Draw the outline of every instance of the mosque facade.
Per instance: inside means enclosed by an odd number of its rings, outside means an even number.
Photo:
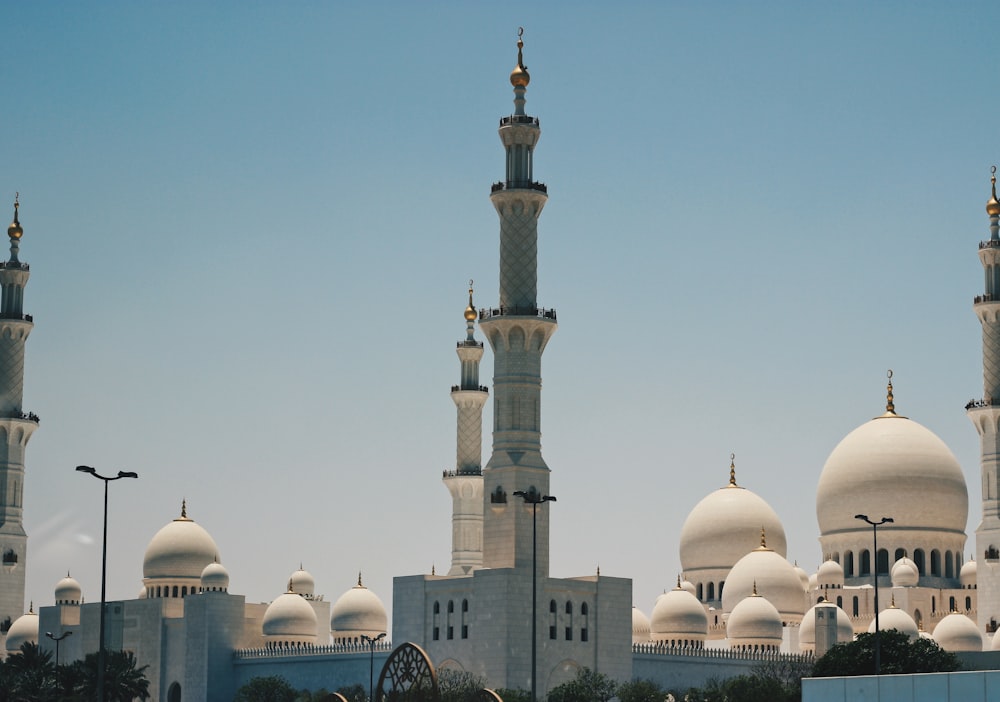
[[[956,457],[932,431],[897,412],[890,373],[885,409],[847,435],[832,451],[819,477],[816,496],[821,566],[811,575],[787,558],[784,525],[767,501],[737,481],[735,457],[730,461],[728,482],[692,507],[679,536],[682,572],[646,615],[632,603],[632,580],[595,574],[561,579],[550,574],[549,526],[556,504],[541,447],[541,359],[557,327],[556,311],[538,306],[537,294],[537,223],[548,198],[546,187],[534,179],[534,153],[540,137],[540,120],[525,111],[528,75],[519,39],[517,64],[511,74],[515,111],[500,120],[499,134],[505,155],[505,178],[492,185],[490,198],[500,220],[499,300],[495,306],[476,310],[470,282],[465,338],[458,342],[459,382],[450,392],[457,411],[456,464],[441,476],[452,503],[452,558],[448,572],[401,576],[393,579],[393,641],[419,644],[436,666],[483,675],[494,688],[550,689],[587,667],[619,680],[645,678],[678,687],[745,672],[763,658],[815,655],[874,627],[876,590],[881,627],[932,638],[950,651],[1000,650],[1000,636],[994,636],[1000,614],[1000,409],[1000,278],[1000,206],[994,188],[987,206],[991,237],[979,246],[987,290],[973,304],[983,328],[984,396],[966,408],[982,440],[983,521],[976,532],[975,559],[965,560],[968,490]],[[379,667],[389,654],[386,607],[361,578],[331,605],[302,567],[277,586],[271,603],[250,603],[233,591],[217,544],[181,505],[180,514],[153,535],[145,552],[141,588],[135,599],[107,603],[107,647],[131,651],[146,670],[154,700],[224,700],[254,675],[283,675],[297,688],[326,689],[367,682],[372,659]],[[55,586],[54,603],[23,613],[27,538],[21,523],[25,447],[39,420],[21,408],[24,347],[33,320],[21,310],[29,267],[18,259],[22,233],[16,201],[9,260],[0,266],[0,432],[5,450],[0,457],[0,617],[5,655],[14,655],[27,640],[55,653],[55,645],[39,631],[74,632],[61,643],[61,661],[78,659],[99,648],[100,603],[84,603],[80,585],[69,574]],[[482,409],[493,394],[492,455],[482,465]],[[485,344],[476,337],[477,324],[494,357],[492,389],[479,381]],[[894,518],[878,528],[878,550],[869,524],[854,515]]]

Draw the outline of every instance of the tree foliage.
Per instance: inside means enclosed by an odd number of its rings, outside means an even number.
[[[940,672],[950,672],[959,669],[959,662],[956,656],[940,648],[932,639],[919,638],[911,643],[908,636],[896,630],[889,630],[880,632],[880,670],[882,674],[898,674]],[[863,633],[858,635],[854,641],[835,645],[815,663],[813,675],[819,677],[875,675],[874,655],[875,633]]]
[[[233,702],[295,702],[298,694],[285,678],[278,676],[268,676],[264,677],[254,677],[236,691]]]
[[[596,672],[586,667],[579,670],[575,679],[556,687],[549,691],[547,698],[548,702],[607,702],[616,696],[617,683],[605,674]]]
[[[52,662],[50,654],[31,643],[24,643],[18,654],[10,656],[0,667],[0,702],[89,702],[96,698],[97,686],[98,654],[90,654],[83,660],[56,667]],[[110,702],[127,702],[150,699],[149,684],[145,676],[146,666],[138,667],[131,653],[119,651],[106,651],[105,684],[106,699]]]
[[[531,695],[530,691],[521,689],[503,688],[498,688],[494,690],[498,696],[499,695],[504,702],[531,702]]]
[[[368,688],[360,683],[356,683],[346,687],[340,688],[337,692],[347,699],[350,702],[368,702],[369,698]]]
[[[437,671],[440,698],[441,702],[475,702],[481,690],[485,688],[487,683],[485,678],[467,671],[444,668]]]
[[[625,682],[619,685],[617,691],[617,696],[620,702],[664,702],[667,694],[659,685],[652,681],[648,680],[638,680]]]

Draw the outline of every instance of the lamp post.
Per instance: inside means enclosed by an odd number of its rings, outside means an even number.
[[[359,637],[362,641],[367,643],[370,649],[370,677],[369,702],[374,702],[373,691],[374,650],[377,643],[379,641],[386,637],[386,633],[384,632],[373,638],[363,634]]]
[[[52,632],[46,632],[46,637],[54,641],[56,645],[56,666],[58,669],[60,657],[59,653],[60,649],[60,642],[64,639],[73,634],[73,631],[67,631],[58,636],[53,635]]]
[[[100,625],[99,630],[99,653],[97,677],[97,696],[98,702],[105,702],[104,687],[105,668],[106,664],[105,639],[106,574],[107,550],[108,500],[108,485],[110,481],[126,478],[138,478],[137,473],[121,471],[115,477],[108,477],[98,474],[93,467],[80,465],[75,469],[79,472],[88,473],[104,482],[104,504],[101,591]]]
[[[856,514],[855,518],[863,521],[872,526],[873,532],[873,551],[872,570],[874,577],[875,638],[875,674],[880,675],[880,640],[879,617],[878,592],[878,559],[877,536],[877,527],[887,523],[893,523],[894,519],[890,517],[883,517],[877,522],[870,519],[867,515],[861,514]]]
[[[537,509],[540,504],[556,501],[556,497],[549,495],[541,495],[533,488],[529,491],[515,491],[513,494],[522,498],[525,504],[532,505],[532,595],[531,656],[532,660],[531,671],[531,696],[532,702],[537,702],[536,689],[537,640]]]

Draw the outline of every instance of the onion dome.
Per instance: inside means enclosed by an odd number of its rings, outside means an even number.
[[[832,559],[828,559],[821,564],[816,574],[816,583],[819,588],[826,589],[834,588],[837,589],[844,587],[844,571],[842,566]]]
[[[518,60],[517,64],[510,74],[510,81],[513,87],[518,88],[526,88],[530,81],[530,76],[525,65],[524,66],[522,52],[524,44],[522,38],[523,32],[523,28],[519,28],[517,45],[518,47]]]
[[[207,565],[202,571],[200,578],[200,587],[203,592],[227,592],[230,580],[228,570],[221,564],[216,561]]]
[[[786,551],[786,542],[784,530],[776,512],[759,496],[736,483],[734,462],[730,462],[730,484],[711,493],[700,501],[688,515],[682,527],[680,539],[680,556],[684,573],[696,583],[699,579],[694,571],[702,569],[728,569],[758,545],[757,534],[762,527],[766,530],[772,549],[784,558]]]
[[[952,612],[941,620],[933,630],[932,635],[939,646],[949,652],[970,651],[980,651],[984,649],[983,638],[979,631],[977,624],[967,616],[956,612]]]
[[[693,595],[696,595],[696,589],[694,584],[688,580],[681,580],[680,587],[683,589]]]
[[[5,648],[8,655],[12,654],[19,653],[21,646],[25,643],[37,644],[39,633],[39,617],[33,610],[33,605],[29,608],[29,612],[17,618],[11,625],[7,633]]]
[[[193,579],[200,582],[200,578],[205,566],[219,560],[218,549],[210,534],[186,515],[186,501],[182,505],[181,516],[161,528],[147,546],[144,557],[143,574],[145,579]]]
[[[776,608],[766,599],[755,592],[743,599],[733,608],[727,623],[727,636],[732,649],[753,649],[776,650],[781,647],[783,630],[781,616]]]
[[[683,588],[679,583],[674,589],[658,597],[654,607],[650,626],[651,640],[655,642],[663,642],[673,646],[702,647],[708,633],[708,618],[704,607],[695,596]]]
[[[878,535],[885,535],[885,544],[912,552],[917,548],[928,548],[929,538],[934,540],[934,548],[962,552],[965,541],[964,532],[968,515],[968,494],[963,473],[956,458],[940,438],[917,422],[896,414],[889,380],[886,413],[854,429],[834,448],[826,462],[819,480],[816,500],[822,552],[863,551],[871,548],[872,529],[854,516],[859,513],[872,515],[875,520],[886,514],[894,519],[894,524],[882,528]]]
[[[289,591],[281,595],[268,606],[263,618],[262,628],[267,647],[299,646],[315,644],[317,632],[317,618],[312,606],[300,595],[293,593],[289,586]]]
[[[363,585],[360,573],[357,584],[338,598],[332,607],[331,618],[331,631],[335,640],[359,637],[362,634],[373,636],[387,632],[387,614],[384,605],[376,595]]]
[[[301,563],[299,569],[292,573],[290,577],[290,591],[303,596],[307,599],[314,599],[315,587],[315,582],[314,578],[309,572],[304,570]]]
[[[767,546],[765,532],[761,529],[760,546],[740,559],[729,572],[722,598],[723,609],[732,613],[737,604],[755,592],[768,601],[781,613],[782,622],[790,623],[798,623],[806,609],[806,595],[800,579],[793,566],[787,560]]]
[[[805,570],[798,566],[797,561],[793,563],[793,568],[800,580],[804,591],[808,591],[809,587],[809,575],[805,571]]]
[[[77,605],[81,604],[82,598],[82,589],[79,583],[67,572],[67,576],[59,581],[55,588],[54,596],[56,605]]]
[[[879,613],[879,624],[880,630],[885,631],[894,629],[902,633],[906,634],[911,642],[915,641],[919,636],[919,631],[915,620],[906,612],[896,606],[893,598],[890,607],[883,610]],[[868,633],[874,633],[875,629],[875,620],[873,618],[868,628]],[[982,650],[982,642],[980,641],[980,650]]]
[[[473,303],[473,281],[469,280],[469,301],[464,313],[464,317],[467,322],[474,322],[478,315]]]
[[[991,196],[986,205],[986,211],[990,217],[1000,215],[1000,201],[998,201],[996,191],[996,179],[995,175],[996,171],[996,166],[992,167],[991,183],[992,189]]]
[[[650,621],[643,612],[633,605],[632,610],[632,644],[646,643],[650,641]]]
[[[817,608],[822,607],[833,608],[837,610],[837,643],[843,643],[852,641],[854,636],[853,626],[850,616],[841,608],[829,601],[823,600],[808,610],[803,617],[799,630],[799,643],[802,651],[815,651],[815,613]]]
[[[977,565],[975,560],[971,560],[962,565],[960,572],[960,584],[963,589],[972,589],[977,587]]]
[[[8,228],[8,235],[11,240],[19,240],[23,235],[23,230],[19,222],[18,212],[19,204],[17,195],[16,194],[14,206],[14,217],[12,222]]]
[[[896,561],[891,570],[891,582],[894,587],[914,587],[918,585],[919,581],[919,572],[915,562],[905,556]]]

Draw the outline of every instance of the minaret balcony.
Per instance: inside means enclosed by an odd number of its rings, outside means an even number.
[[[470,469],[454,470],[444,470],[442,478],[463,477],[473,477],[482,476],[482,472],[481,468],[468,468]]]
[[[976,409],[994,407],[994,402],[993,398],[984,398],[979,400],[974,399],[969,401],[965,406],[966,411]]]
[[[540,127],[540,122],[539,118],[527,115],[510,115],[500,118],[500,127],[516,124],[528,124],[536,127]]]
[[[30,270],[29,264],[18,261],[9,261],[9,260],[2,263],[3,268],[7,269],[26,270],[24,271]]]
[[[489,392],[489,388],[486,386],[470,386],[468,387],[460,385],[454,385],[450,388],[452,392],[467,391],[475,391],[487,393]]]
[[[484,346],[483,342],[479,342],[472,340],[466,340],[457,342],[457,348],[478,348],[482,349]]]
[[[0,419],[17,419],[30,421],[37,424],[41,421],[38,415],[32,412],[25,413],[25,412],[17,410],[13,410],[4,414],[0,414]]]
[[[33,322],[33,317],[32,315],[16,313],[6,313],[0,312],[0,319],[13,320],[17,320],[29,322]]]
[[[491,193],[507,190],[528,189],[538,191],[543,193],[547,193],[547,187],[544,183],[529,181],[498,181],[491,186]]]
[[[1000,239],[992,239],[988,240],[979,242],[979,249],[992,248],[1000,248]]]
[[[533,307],[501,306],[497,308],[481,309],[479,312],[479,320],[482,321],[505,316],[526,316],[542,318],[557,321],[556,311],[553,309],[548,309]]]

